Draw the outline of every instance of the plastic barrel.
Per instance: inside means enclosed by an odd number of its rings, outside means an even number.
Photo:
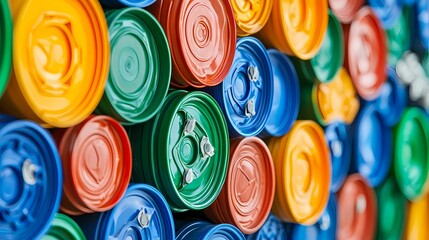
[[[273,2],[272,0],[265,0],[254,2],[250,1],[244,2],[240,0],[232,0],[230,1],[234,14],[236,23],[237,31],[237,36],[246,36],[254,34],[261,30],[268,20],[272,10]]]
[[[405,197],[410,200],[416,200],[427,192],[427,188],[429,163],[429,155],[428,151],[429,141],[429,117],[421,108],[413,107],[406,110],[402,118],[395,131],[394,142],[395,140],[394,155],[394,167],[396,179],[399,187]]]
[[[261,136],[275,136],[279,137],[287,133],[297,118],[300,104],[300,88],[297,75],[294,66],[288,57],[282,53],[274,49],[270,49],[268,52],[273,73],[273,86],[272,105],[268,120],[263,131],[262,131]]]
[[[80,225],[88,240],[128,239],[140,239],[144,240],[155,239],[160,239],[171,240],[175,239],[174,223],[171,211],[165,199],[159,191],[149,185],[143,184],[130,184],[124,196],[121,200],[112,210],[102,213],[82,215],[76,218],[76,222]]]
[[[348,126],[342,122],[337,121],[329,125],[325,129],[325,137],[329,148],[331,160],[332,168],[332,174],[331,191],[336,192],[339,190],[343,183],[346,178],[349,171],[351,160],[352,146],[352,142],[350,130]]]
[[[360,96],[366,100],[372,100],[377,97],[383,84],[387,78],[386,70],[387,58],[386,35],[379,20],[370,7],[366,6],[361,8],[357,13],[350,25],[344,25],[344,31],[346,42],[346,46],[345,65],[348,69],[356,89]]]
[[[49,231],[42,238],[42,240],[56,240],[67,239],[82,240],[86,240],[86,238],[84,234],[80,228],[74,220],[73,220],[66,215],[59,213],[57,213],[51,224]]]
[[[220,106],[227,120],[229,132],[232,138],[241,136],[246,137],[255,136],[262,132],[268,120],[272,107],[274,86],[272,69],[270,60],[267,51],[261,42],[257,39],[253,37],[246,37],[238,40],[233,64],[227,76],[223,82],[215,87],[206,89],[216,100]]]
[[[0,2],[0,46],[3,46],[0,50],[0,98],[6,88],[9,78],[12,62],[12,52],[13,30],[12,21],[8,1],[4,0]]]
[[[173,211],[200,210],[207,208],[218,196],[225,181],[229,159],[229,138],[225,119],[219,106],[211,96],[203,92],[196,91],[188,93],[184,91],[174,91],[168,95],[160,112],[147,124],[134,125],[128,129],[133,151],[133,181],[138,182],[146,182],[158,188],[164,195]]]
[[[59,151],[62,161],[64,172],[64,179],[63,194],[61,206],[61,210],[70,215],[80,215],[85,213],[102,212],[107,211],[114,207],[120,200],[127,188],[131,176],[132,162],[131,148],[129,139],[125,130],[117,121],[110,117],[99,115],[92,115],[80,124],[70,128],[56,131],[54,135],[57,141]]]
[[[289,133],[280,138],[271,138],[268,142],[268,146],[272,154],[275,168],[276,184],[276,191],[272,211],[279,218],[284,221],[308,225],[316,223],[322,214],[328,202],[331,179],[331,165],[327,145],[323,133],[323,129],[316,123],[312,121],[297,121],[294,125]]]
[[[429,16],[428,18],[429,12],[429,1],[425,0],[417,0],[417,15],[416,13],[418,25],[418,30],[420,42],[423,48],[427,51],[429,51]]]
[[[0,209],[2,216],[0,220],[0,234],[1,238],[6,240],[13,239],[37,239],[44,235],[49,229],[51,222],[59,208],[62,190],[62,184],[63,178],[62,174],[61,161],[54,141],[49,133],[39,125],[30,121],[16,120],[3,125],[0,129],[0,160],[1,164],[0,173],[1,174]]]
[[[342,121],[349,124],[354,120],[359,110],[360,103],[350,76],[344,68],[342,68],[335,78],[335,79],[327,83],[316,83],[312,85],[304,84],[301,87],[301,91],[300,95],[301,99],[300,104],[299,119],[306,119],[317,120],[322,125],[327,125],[337,121]]]
[[[98,106],[97,113],[109,115],[126,124],[134,124],[144,122],[151,118],[158,112],[167,93],[170,83],[171,69],[172,67],[169,48],[167,39],[160,24],[150,13],[145,10],[137,8],[125,8],[123,9],[106,11],[106,16],[109,26],[109,32],[111,48],[111,62],[109,75],[103,96]]]
[[[221,192],[218,197],[212,205],[204,211],[207,217],[215,223],[228,223],[233,225],[240,229],[244,234],[251,234],[257,231],[264,223],[270,212],[273,201],[275,188],[275,183],[274,166],[270,152],[268,148],[262,140],[256,137],[248,137],[250,138],[237,139],[231,143],[229,167],[226,180]]]
[[[388,62],[390,66],[395,66],[404,53],[411,48],[411,39],[412,17],[414,13],[411,7],[407,7],[403,6],[401,12],[396,24],[390,28],[386,30],[387,38],[388,52],[389,50],[388,57]]]
[[[245,240],[244,235],[235,227],[229,224],[218,224],[218,225],[203,221],[192,221],[181,227],[177,228],[176,233],[177,235],[176,240],[193,240],[197,239],[202,240]]]
[[[147,7],[157,1],[155,0],[99,0],[103,7],[112,8],[132,7],[136,7],[141,8]]]
[[[62,127],[69,127],[78,124],[92,113],[101,99],[107,77],[110,58],[107,25],[102,9],[98,1],[94,0],[83,1],[77,0],[67,1],[48,0],[41,4],[36,0],[16,0],[9,1],[14,19],[14,37],[13,48],[14,72],[11,76],[8,86],[0,102],[1,111],[15,116],[19,118],[27,118],[47,126]]]
[[[426,223],[429,221],[429,195],[424,195],[423,197],[414,202],[409,202],[408,207],[408,211],[405,230],[403,238],[407,240],[420,239],[429,239],[429,233],[428,228]]]
[[[207,86],[215,86],[222,82],[231,66],[234,58],[234,53],[236,46],[236,28],[233,11],[229,0],[211,1],[202,0],[190,1],[158,0],[148,8],[163,26],[170,45],[173,68],[171,86],[183,88],[189,86],[200,88]]]
[[[344,37],[342,27],[340,23],[333,13],[329,10],[329,18],[327,30],[321,46],[317,54],[309,60],[293,59],[298,73],[301,79],[311,83],[316,81],[323,82],[328,82],[334,79],[341,68],[344,60]]]
[[[295,56],[301,59],[306,60],[314,57],[317,53],[322,45],[328,24],[328,5],[327,1],[313,0],[294,0],[288,1],[274,0],[271,14],[268,21],[261,31],[257,35],[267,47],[275,48],[289,55]]]
[[[402,0],[392,0],[394,1],[388,0],[368,0],[369,5],[380,20],[382,24],[383,28],[388,29],[393,27],[397,24],[401,14],[402,6]]]
[[[249,240],[284,240],[288,239],[286,229],[284,225],[275,215],[271,214],[270,214],[268,218],[266,220],[264,224],[257,232],[251,235],[246,235],[246,239]]]
[[[336,235],[337,225],[337,200],[335,194],[331,194],[328,204],[326,209],[317,223],[313,225],[309,226],[299,225],[297,224],[293,225],[290,235],[290,240],[299,240],[303,239],[310,240],[330,240],[335,239]]]
[[[349,239],[361,240],[372,239],[375,237],[377,214],[377,207],[376,196],[374,190],[368,186],[367,182],[358,174],[353,174],[348,177],[338,195],[338,223],[337,238],[338,240]]]
[[[383,119],[384,116],[379,112],[376,106],[372,104],[369,104],[362,108],[352,127],[353,147],[351,171],[353,172],[358,171],[361,176],[365,178],[371,187],[376,187],[382,183],[386,178],[390,170],[392,163],[392,150],[393,146],[392,137],[392,132],[391,128],[385,125]]]
[[[378,206],[378,220],[377,235],[377,239],[382,240],[388,239],[393,240],[397,239],[398,240],[403,239],[403,234],[406,217],[407,202],[405,197],[403,196],[398,187],[395,178],[391,176],[380,186],[376,190]]]
[[[329,0],[329,6],[338,19],[341,23],[346,24],[350,23],[355,17],[357,11],[364,5],[365,1],[366,0]]]

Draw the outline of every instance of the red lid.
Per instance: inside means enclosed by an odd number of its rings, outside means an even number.
[[[269,214],[272,206],[275,190],[275,181],[274,166],[270,152],[265,143],[260,139],[256,137],[249,137],[247,138],[234,140],[231,144],[231,153],[227,179],[217,200],[205,212],[209,218],[218,223],[223,223],[227,222],[236,226],[245,234],[251,234],[257,231],[263,225]]]
[[[66,213],[72,215],[79,215],[84,213],[101,212],[111,209],[122,197],[128,186],[131,175],[132,164],[131,147],[126,131],[117,121],[110,117],[98,115],[100,116],[91,116],[81,123],[71,128],[59,130],[54,133],[59,147],[59,152],[62,160],[64,172],[64,183],[61,210]]]
[[[173,62],[173,73],[172,86],[181,88],[191,86],[201,88],[207,86],[215,86],[224,80],[233,62],[236,45],[236,27],[232,8],[228,0],[214,1],[201,0],[187,1],[159,0],[148,9],[155,15],[165,30],[170,45]]]
[[[353,19],[357,11],[364,5],[365,1],[363,0],[329,0],[329,5],[332,11],[341,23],[350,23]]]
[[[353,240],[362,240],[373,239],[375,235],[377,216],[377,209],[376,196],[374,190],[368,186],[367,182],[358,174],[353,174],[348,177],[338,195],[338,223],[337,238],[340,240],[344,239]]]
[[[346,40],[346,65],[354,83],[357,91],[362,98],[366,100],[372,100],[377,97],[381,89],[381,87],[387,79],[387,52],[385,38],[385,33],[381,26],[380,22],[370,7],[363,7],[357,12],[355,17],[350,26],[346,26],[344,30],[347,35]]]

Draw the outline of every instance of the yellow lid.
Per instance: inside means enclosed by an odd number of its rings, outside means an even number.
[[[93,112],[102,97],[109,67],[109,55],[108,29],[103,11],[98,1],[94,0],[45,0],[41,1],[33,0],[9,0],[14,20],[14,43],[13,55],[14,73],[11,77],[9,86],[0,102],[2,111],[20,118],[28,118],[46,126],[69,127],[77,124],[82,121]]]
[[[259,0],[255,1],[241,0],[230,0],[233,10],[237,27],[237,36],[247,36],[255,33],[261,30],[268,20],[270,16],[272,8],[273,2],[272,0]]]
[[[427,224],[429,220],[429,196],[426,195],[422,198],[421,198],[415,202],[410,202],[408,210],[408,214],[407,219],[404,236],[404,239],[411,240],[424,240],[429,239],[429,233],[428,229]]]

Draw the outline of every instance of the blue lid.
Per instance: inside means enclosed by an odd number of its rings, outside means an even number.
[[[401,84],[395,70],[389,67],[388,72],[388,79],[382,87],[379,97],[375,101],[378,110],[382,116],[384,123],[388,126],[393,126],[397,124],[401,118],[404,111],[407,105],[408,101],[408,93],[405,86]]]
[[[417,19],[419,27],[419,35],[422,47],[426,49],[427,50],[429,50],[429,1],[427,0],[418,0],[417,5]]]
[[[238,40],[235,53],[235,57],[231,68],[227,76],[222,83],[215,87],[206,90],[216,99],[223,111],[227,120],[229,132],[231,137],[235,137],[242,136],[246,137],[258,135],[265,128],[272,106],[273,84],[272,69],[268,54],[262,43],[257,39],[253,37],[246,37]]]
[[[328,240],[335,239],[336,235],[337,225],[337,202],[335,194],[331,193],[327,207],[321,217],[319,221],[315,224],[310,226],[306,226],[297,224],[294,224],[290,235],[291,239],[296,240],[306,239],[307,240]]]
[[[244,235],[235,227],[229,224],[212,224],[208,222],[202,221],[193,221],[178,229],[177,234],[176,240],[197,240],[195,239],[204,240],[245,240]]]
[[[416,0],[395,0],[397,1],[401,1],[403,4],[408,5],[412,5],[416,3],[418,1]]]
[[[381,184],[386,177],[390,169],[392,153],[392,132],[390,128],[384,124],[383,117],[377,109],[375,104],[367,104],[361,110],[358,116],[353,123],[352,137],[353,135],[353,163],[351,166],[351,171],[358,171],[368,182],[371,187],[376,187]]]
[[[384,29],[388,29],[393,27],[397,22],[401,14],[402,8],[401,10],[402,5],[401,1],[393,0],[368,0],[368,2],[371,7],[380,20]]]
[[[142,184],[130,184],[125,194],[119,203],[110,211],[99,214],[94,214],[84,215],[76,219],[84,232],[88,239],[162,239],[169,240],[175,238],[174,225],[172,214],[165,199],[160,192],[150,185]]]
[[[263,133],[264,136],[268,135],[273,136],[281,136],[287,133],[297,118],[299,109],[300,99],[300,91],[298,78],[294,67],[291,61],[287,56],[275,49],[270,49],[268,51],[273,73],[273,81],[274,89],[273,87],[272,106],[271,111]]]
[[[352,147],[351,141],[350,130],[346,124],[342,122],[337,122],[332,123],[326,127],[325,132],[325,136],[330,152],[331,159],[332,165],[332,174],[331,191],[336,192],[340,189],[349,171],[351,159],[351,155]]]
[[[262,227],[256,233],[249,235],[245,236],[247,240],[286,240],[287,238],[287,232],[285,228],[285,225],[276,217],[272,214],[269,215],[269,216]]]
[[[62,167],[60,158],[54,141],[48,131],[33,122],[21,120],[16,120],[4,125],[0,130],[0,210],[1,214],[0,221],[0,239],[37,239],[44,235],[49,229],[50,224],[59,208],[62,191]]]
[[[124,6],[133,7],[137,7],[142,8],[147,7],[152,4],[156,2],[156,0],[99,0],[103,7],[111,8],[126,7]]]

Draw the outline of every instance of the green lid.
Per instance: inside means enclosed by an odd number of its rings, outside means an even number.
[[[184,91],[173,91],[168,96],[163,106],[159,112],[151,121],[139,126],[133,126],[129,128],[129,134],[132,145],[134,157],[133,176],[134,181],[144,181],[157,187],[164,195],[173,211],[200,210],[209,206],[218,196],[225,180],[229,158],[229,138],[226,121],[220,108],[212,97],[205,93],[197,91],[188,93]]]
[[[65,239],[82,240],[86,240],[86,238],[84,234],[80,228],[72,219],[65,215],[60,213],[57,213],[51,224],[51,226],[48,232],[45,236],[42,237],[43,240],[60,240]]]
[[[407,201],[398,188],[395,178],[391,176],[380,186],[376,190],[378,205],[378,216],[377,239],[382,240],[398,240],[402,239],[406,217],[406,213]]]
[[[12,62],[12,47],[13,33],[12,29],[13,29],[10,10],[8,4],[8,0],[0,0],[0,47],[1,45],[0,52],[0,98],[6,88],[9,78],[10,71]]]
[[[319,51],[311,60],[301,60],[296,58],[292,59],[296,69],[301,80],[304,80],[308,82],[313,82],[317,80],[321,82],[328,82],[334,79],[344,61],[344,38],[341,24],[332,12],[333,11],[329,11],[329,18],[328,27],[323,42]]]
[[[424,56],[422,62],[423,69],[425,70],[427,78],[428,76],[429,78],[429,52],[427,52]]]
[[[124,9],[110,10],[106,12],[106,18],[109,25],[109,29],[111,50],[111,59],[109,75],[105,89],[105,93],[98,106],[97,113],[110,115],[125,124],[132,124],[144,122],[153,117],[160,109],[169,87],[172,68],[169,48],[167,39],[159,22],[148,11],[138,8],[122,8]]]
[[[425,193],[429,167],[429,157],[428,153],[429,149],[429,117],[423,110],[417,107],[414,107],[407,109],[395,131],[395,141],[394,164],[396,178],[400,189],[406,198],[410,200],[415,200]]]
[[[404,52],[410,49],[411,45],[411,34],[410,30],[411,26],[411,16],[410,14],[411,8],[403,6],[402,8],[402,12],[396,24],[391,28],[386,30],[387,36],[387,44],[389,49],[388,60],[389,65],[396,66],[397,61],[401,58]]]

